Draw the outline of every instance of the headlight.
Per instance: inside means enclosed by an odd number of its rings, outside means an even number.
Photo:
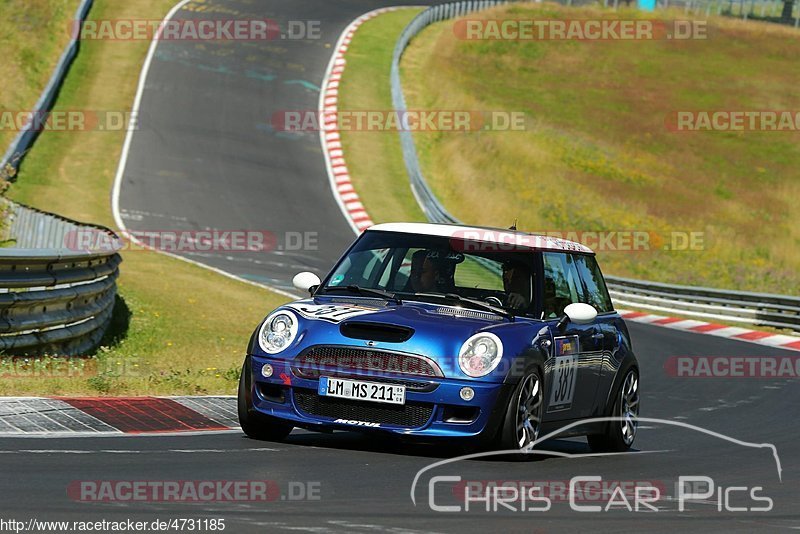
[[[471,377],[475,378],[485,376],[494,370],[498,365],[502,357],[503,351],[502,341],[495,335],[491,333],[480,333],[474,335],[467,340],[462,346],[459,353],[459,366],[464,373]]]
[[[298,327],[298,321],[296,316],[287,310],[282,310],[269,315],[261,327],[258,338],[260,347],[267,353],[271,354],[275,354],[280,352],[290,345],[297,335]]]

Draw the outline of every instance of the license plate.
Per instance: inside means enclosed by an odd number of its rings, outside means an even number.
[[[383,403],[399,404],[402,405],[405,401],[405,386],[326,377],[320,377],[318,389],[319,396],[327,396]]]

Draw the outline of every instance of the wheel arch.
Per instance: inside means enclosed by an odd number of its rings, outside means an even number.
[[[630,369],[636,369],[640,383],[641,381],[641,373],[637,359],[633,352],[629,351],[622,360],[616,372],[610,387],[606,393],[605,399],[602,408],[601,414],[605,416],[610,416],[616,399],[616,395],[620,388],[625,377]]]

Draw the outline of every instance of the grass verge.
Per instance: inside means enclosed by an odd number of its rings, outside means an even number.
[[[4,16],[0,18],[0,47],[4,59],[0,64],[0,77],[3,87],[0,97],[0,111],[16,112],[31,111],[48,82],[65,47],[70,40],[69,23],[80,4],[80,0],[1,0],[0,4]],[[13,128],[2,127],[0,131],[0,150],[4,152],[18,132]]]
[[[796,100],[796,81],[791,74],[800,52],[800,34],[788,27],[711,17],[708,40],[681,41],[545,42],[466,41],[455,38],[451,20],[432,25],[413,41],[403,60],[402,75],[409,109],[448,109],[525,112],[525,131],[419,132],[415,139],[425,177],[451,213],[467,223],[506,227],[518,216],[521,229],[540,231],[646,232],[650,237],[649,251],[598,250],[606,273],[667,282],[782,293],[797,293],[800,262],[800,212],[792,206],[800,194],[800,132],[674,132],[665,127],[665,118],[679,110],[791,110]],[[394,136],[348,132],[344,136],[349,167],[357,170],[367,158],[371,169],[381,170],[387,178],[353,172],[356,187],[373,219],[421,219],[419,212],[398,201],[391,212],[369,199],[387,196],[384,191],[406,191],[407,178],[401,161],[389,151],[352,152],[349,147],[360,136],[398,141]],[[356,77],[389,91],[388,61],[384,58],[404,26],[404,20],[382,16],[363,25],[352,42],[351,50],[370,50],[374,60],[349,61],[339,98],[350,102],[349,83]],[[572,19],[653,17],[637,12],[527,4],[501,7],[469,18]],[[688,232],[702,232],[703,250],[669,251],[671,236]],[[358,87],[362,94],[379,91]]]
[[[114,326],[96,357],[70,365],[0,361],[0,395],[62,395],[233,394],[249,335],[265,314],[287,298],[157,253],[135,250],[124,252]],[[109,197],[126,132],[44,132],[29,155],[8,195],[12,198],[71,218],[114,226]],[[150,42],[146,41],[85,41],[58,100],[56,110],[130,110],[141,68]],[[90,14],[91,19],[161,19],[176,0],[127,0],[127,2],[98,2]]]
[[[352,182],[373,221],[377,223],[383,222],[414,221],[424,220],[424,216],[412,193],[403,161],[402,154],[397,133],[392,131],[342,131],[340,135]],[[347,53],[347,65],[341,82],[339,108],[343,111],[389,111],[393,109],[389,81],[391,61],[396,39],[400,32],[421,9],[410,8],[387,13],[365,22],[356,33]]]

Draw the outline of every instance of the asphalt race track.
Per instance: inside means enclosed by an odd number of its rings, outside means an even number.
[[[748,443],[775,445],[782,470],[780,476],[772,450],[728,441],[685,427],[643,422],[632,454],[598,457],[547,457],[519,462],[501,456],[461,461],[430,470],[419,477],[415,506],[411,499],[411,485],[419,469],[459,453],[445,446],[409,446],[351,433],[319,434],[295,430],[286,443],[256,442],[237,431],[186,435],[52,438],[22,437],[0,439],[0,493],[4,518],[81,521],[120,520],[225,519],[227,532],[434,532],[663,531],[690,530],[744,532],[800,528],[800,464],[796,416],[800,398],[797,380],[672,378],[663,367],[669,356],[795,356],[796,352],[629,322],[642,373],[642,416],[695,425]],[[354,237],[331,194],[317,134],[282,135],[269,127],[272,112],[283,109],[316,109],[322,76],[336,38],[352,18],[389,2],[310,0],[213,1],[238,16],[322,20],[323,40],[259,44],[236,42],[213,46],[182,42],[163,42],[154,58],[141,107],[142,128],[134,136],[121,190],[121,215],[130,230],[260,229],[283,237],[288,232],[312,232],[318,236],[319,251],[275,250],[268,254],[188,254],[190,258],[258,282],[288,289],[292,274],[305,269],[325,272]],[[647,481],[672,496],[679,476],[709,476],[718,488],[748,488],[727,494],[724,489],[680,514],[676,500],[660,499],[657,512],[648,509],[577,512],[555,494],[548,511],[485,510],[478,501],[466,512],[434,512],[429,505],[429,480],[436,475],[461,476],[463,480],[548,481],[553,488],[575,476],[600,476],[606,482]],[[132,502],[82,502],[70,488],[80,481],[180,481],[273,480],[281,492],[270,502],[227,501],[210,503]],[[589,452],[584,439],[547,441],[543,449],[578,455]],[[439,483],[432,500],[438,505],[459,505],[452,484]],[[771,512],[729,511],[733,507],[751,508],[765,505],[749,495],[754,488],[775,503]]]
[[[797,496],[800,492],[796,424],[792,419],[798,402],[797,387],[791,380],[672,378],[664,374],[663,363],[670,355],[779,355],[781,351],[695,334],[674,334],[665,328],[635,325],[632,336],[642,364],[643,417],[662,418],[696,425],[749,442],[775,444],[783,468],[781,483],[771,451],[734,444],[684,428],[643,423],[634,446],[638,452],[619,456],[575,458],[547,458],[519,462],[497,457],[462,461],[421,475],[415,508],[409,494],[417,470],[455,454],[453,449],[440,446],[407,446],[353,433],[319,434],[295,430],[286,443],[257,442],[236,432],[150,437],[7,438],[0,441],[0,493],[5,517],[82,521],[135,519],[146,521],[192,517],[225,519],[230,532],[304,531],[319,532],[364,532],[377,530],[454,532],[583,530],[614,531],[695,529],[751,532],[799,526]],[[760,487],[775,503],[771,513],[719,512],[715,500],[690,505],[685,513],[678,513],[675,501],[660,500],[659,511],[578,513],[555,497],[548,512],[486,511],[476,502],[468,513],[432,512],[428,506],[428,483],[432,475],[459,475],[465,480],[508,480],[565,482],[574,476],[600,475],[605,482],[647,481],[673,495],[678,476],[709,476],[724,487]],[[180,481],[274,480],[285,498],[267,502],[168,503],[154,502],[80,502],[66,492],[71,483],[97,480]],[[577,454],[589,452],[584,439],[547,441],[544,449]],[[456,505],[450,484],[442,484],[435,493],[436,504]],[[290,500],[289,485],[311,489],[314,500]],[[758,506],[762,504],[732,493],[730,506]]]

